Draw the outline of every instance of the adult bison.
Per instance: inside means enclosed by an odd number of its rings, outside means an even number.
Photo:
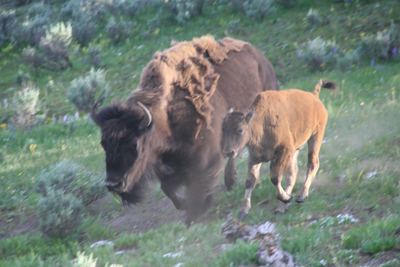
[[[279,90],[273,68],[262,52],[245,42],[228,38],[218,41],[209,35],[189,42],[176,43],[165,52],[157,52],[143,71],[138,87],[128,98],[126,103],[113,105],[104,108],[97,113],[95,103],[91,113],[93,120],[101,127],[102,135],[101,143],[106,153],[106,173],[105,186],[111,191],[118,194],[125,204],[135,204],[142,200],[150,178],[157,177],[165,194],[171,199],[177,209],[187,209],[186,223],[189,224],[209,208],[223,163],[222,144],[222,118],[229,106],[241,110],[249,107],[257,93],[266,90]],[[226,169],[225,183],[228,189],[236,182],[235,171],[235,159],[229,159]],[[187,186],[186,199],[177,195],[175,190],[181,186]]]

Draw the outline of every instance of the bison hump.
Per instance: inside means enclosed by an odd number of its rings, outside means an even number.
[[[230,38],[217,41],[211,36],[204,36],[200,38],[196,38],[191,42],[187,42],[173,43],[172,47],[162,52],[155,53],[153,59],[143,71],[139,85],[137,90],[131,94],[128,100],[134,100],[142,102],[147,106],[166,106],[166,103],[170,102],[174,95],[174,90],[186,90],[187,93],[185,98],[193,104],[197,113],[206,121],[208,128],[211,123],[211,114],[213,108],[209,100],[214,93],[217,87],[219,76],[213,68],[213,64],[220,64],[229,57],[228,53],[231,51],[239,52],[248,43]]]

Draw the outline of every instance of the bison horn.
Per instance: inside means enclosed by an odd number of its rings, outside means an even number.
[[[234,108],[232,107],[230,107],[227,112],[227,114],[229,114],[233,112],[234,110]]]
[[[139,129],[142,130],[146,129],[151,123],[152,121],[152,116],[150,112],[147,107],[140,102],[138,100],[137,104],[144,110],[145,114],[146,114],[144,119],[140,122]]]
[[[96,124],[101,127],[101,123],[100,122],[97,118],[96,109],[98,105],[100,102],[100,100],[97,100],[92,107],[90,114],[91,117]]]

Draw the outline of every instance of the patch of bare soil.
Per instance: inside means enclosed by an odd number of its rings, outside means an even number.
[[[0,239],[5,238],[9,238],[25,234],[37,228],[38,218],[34,217],[35,216],[30,216],[29,219],[21,221],[21,219],[19,215],[18,215],[14,217],[13,218],[11,222],[7,222],[6,218],[1,218],[0,221]]]
[[[143,203],[139,205],[125,208],[125,214],[107,221],[104,223],[119,232],[144,232],[170,222],[183,222],[185,217],[185,212],[176,209],[170,199],[163,197],[161,199],[157,200],[149,196],[149,198]]]

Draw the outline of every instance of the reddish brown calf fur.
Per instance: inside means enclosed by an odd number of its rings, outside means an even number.
[[[297,156],[300,148],[308,141],[308,160],[306,180],[295,201],[301,203],[306,200],[311,183],[317,172],[319,165],[318,156],[328,118],[328,114],[323,104],[319,99],[319,94],[321,87],[336,90],[335,84],[321,79],[315,88],[314,94],[296,89],[292,89],[280,91],[267,91],[259,93],[256,97],[248,113],[234,112],[231,108],[223,121],[223,128],[225,143],[223,153],[228,156],[236,157],[239,151],[246,145],[249,150],[248,166],[249,170],[246,181],[246,191],[238,218],[246,217],[251,207],[250,200],[252,191],[255,185],[259,180],[259,171],[262,162],[270,162],[270,178],[276,189],[276,196],[282,203],[276,211],[283,212],[287,209],[287,205],[291,200],[291,195],[298,171]],[[281,185],[283,174],[287,177],[286,189],[284,191]]]

